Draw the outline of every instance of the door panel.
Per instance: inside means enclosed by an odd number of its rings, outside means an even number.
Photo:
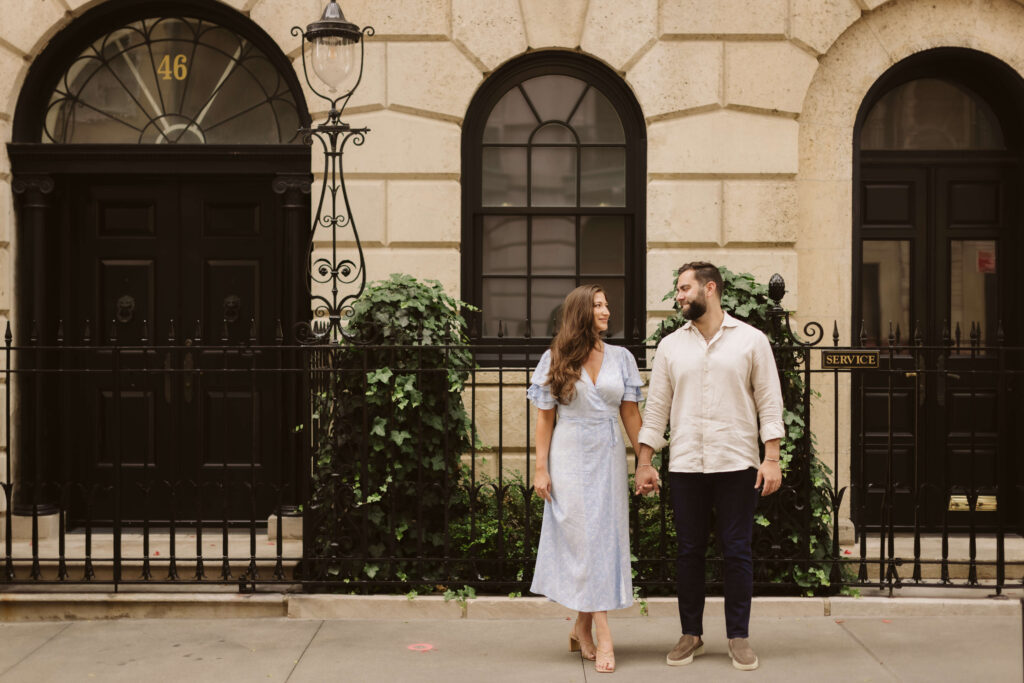
[[[61,401],[73,425],[71,441],[64,439],[63,450],[71,459],[70,467],[86,485],[73,491],[70,502],[73,519],[107,520],[115,516],[113,489],[120,462],[121,506],[139,519],[152,515],[151,494],[158,481],[168,478],[175,447],[167,413],[156,404],[163,384],[158,377],[140,372],[151,364],[154,355],[137,348],[152,343],[160,317],[173,315],[173,303],[159,298],[158,292],[171,290],[177,266],[176,229],[179,218],[177,191],[174,186],[159,185],[124,176],[106,176],[75,184],[70,193],[72,223],[66,236],[70,245],[69,281],[65,284],[68,343],[88,347],[117,345],[134,346],[135,350],[86,352],[70,356],[73,374],[62,376]],[[116,366],[122,370],[115,379],[108,371]]]
[[[256,486],[257,517],[266,515],[277,499],[272,486],[280,473],[281,399],[273,373],[238,372],[269,367],[274,358],[263,350],[238,351],[238,344],[265,345],[273,343],[277,318],[281,315],[283,293],[280,260],[284,247],[282,232],[274,230],[274,196],[269,190],[271,177],[251,180],[184,184],[182,188],[183,238],[191,247],[183,252],[184,270],[197,276],[182,280],[183,309],[188,318],[201,321],[206,347],[225,345],[225,351],[214,349],[195,353],[194,366],[205,371],[201,383],[185,401],[183,414],[188,423],[202,426],[184,433],[190,468],[201,481],[223,483],[210,507],[213,517],[226,516],[230,519],[249,519],[253,512],[249,500],[250,487]]]

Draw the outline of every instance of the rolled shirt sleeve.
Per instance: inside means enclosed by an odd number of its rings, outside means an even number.
[[[783,400],[780,382],[773,352],[767,337],[762,334],[754,348],[751,378],[752,390],[760,427],[759,433],[762,443],[774,439],[782,439],[787,435],[783,419]]]
[[[668,442],[664,437],[669,420],[673,397],[673,380],[669,368],[667,347],[670,343],[666,337],[659,344],[655,354],[643,416],[643,425],[639,432],[638,441],[649,446],[656,452],[664,448]]]

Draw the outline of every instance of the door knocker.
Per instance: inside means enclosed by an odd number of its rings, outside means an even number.
[[[136,305],[136,299],[129,295],[123,295],[117,300],[116,317],[119,322],[126,324],[132,321]]]
[[[233,323],[237,321],[240,315],[240,308],[241,300],[239,296],[231,294],[225,297],[223,301],[223,317],[226,322]]]

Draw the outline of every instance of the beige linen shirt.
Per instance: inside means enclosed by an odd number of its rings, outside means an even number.
[[[761,331],[726,314],[721,327],[708,343],[691,322],[661,340],[655,355],[639,441],[658,451],[665,446],[665,426],[671,424],[669,471],[699,473],[727,472],[759,467],[758,435],[764,441],[785,437],[782,394],[773,352],[766,336]]]

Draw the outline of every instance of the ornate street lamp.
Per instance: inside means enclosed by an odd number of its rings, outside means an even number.
[[[351,140],[353,145],[362,146],[367,128],[355,128],[341,121],[342,112],[361,81],[363,69],[364,36],[374,36],[374,29],[368,26],[361,29],[346,20],[336,0],[330,0],[320,19],[308,25],[304,32],[298,25],[292,28],[292,35],[302,35],[302,58],[304,78],[311,91],[331,104],[326,121],[302,130],[306,144],[313,144],[314,139],[320,144],[324,154],[323,183],[311,229],[308,258],[308,285],[314,320],[314,325],[304,326],[307,338],[313,341],[337,341],[348,337],[341,320],[351,314],[351,305],[363,292],[367,280],[362,248],[350,206],[342,169],[342,155],[346,144]],[[331,254],[313,260],[313,246],[318,228],[329,228],[331,232]],[[357,252],[355,260],[338,255],[338,233],[350,229]],[[330,94],[322,93],[310,78],[307,66],[307,43],[309,43],[310,60],[314,72]],[[329,295],[313,291],[314,284],[329,285]],[[346,86],[358,66],[358,74],[350,88]]]

